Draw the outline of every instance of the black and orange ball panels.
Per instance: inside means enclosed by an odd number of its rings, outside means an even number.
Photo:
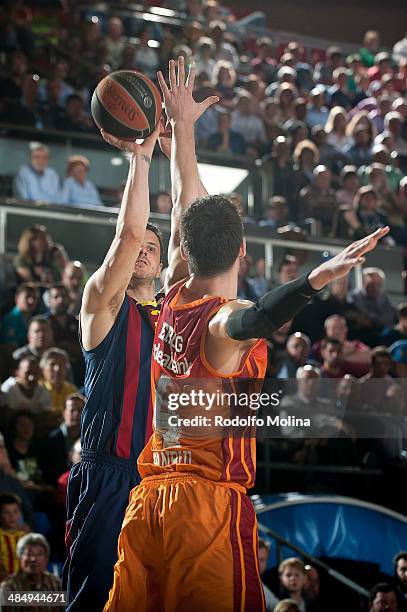
[[[110,74],[100,81],[93,94],[91,102],[91,111],[96,124],[110,134],[125,140],[143,139],[153,132],[160,118],[162,110],[162,101],[160,93],[157,87],[150,79],[140,72],[127,70],[120,70]]]

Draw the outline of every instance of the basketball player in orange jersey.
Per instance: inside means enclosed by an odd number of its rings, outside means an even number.
[[[181,254],[188,261],[189,277],[169,290],[163,304],[154,340],[152,367],[152,392],[155,397],[154,433],[137,461],[142,483],[132,491],[119,540],[119,559],[115,567],[114,582],[105,611],[136,612],[257,612],[265,609],[257,556],[257,528],[255,514],[246,490],[253,485],[255,474],[255,441],[253,437],[196,437],[182,427],[168,426],[168,407],[162,399],[164,386],[192,388],[202,379],[224,387],[237,385],[242,378],[262,379],[266,365],[266,346],[263,337],[268,336],[293,316],[316,292],[364,261],[364,254],[372,250],[389,229],[381,229],[368,237],[351,245],[335,257],[304,276],[267,294],[254,304],[236,299],[239,261],[246,253],[241,220],[235,206],[221,195],[196,199],[197,171],[194,137],[194,123],[199,108],[192,98],[194,70],[185,83],[184,61],[181,57],[178,61],[178,79],[174,62],[170,62],[169,89],[159,73],[167,114],[173,128],[172,180],[181,184],[181,197],[185,210],[181,222]],[[182,415],[196,415],[196,407],[185,404]]]

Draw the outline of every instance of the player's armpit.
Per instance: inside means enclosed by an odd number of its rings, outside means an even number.
[[[142,237],[123,235],[114,239],[112,244],[101,267],[92,275],[85,286],[80,314],[82,342],[85,350],[93,350],[105,337],[112,326],[125,298],[125,293],[131,277],[136,259],[142,243]]]
[[[218,339],[223,341],[226,341],[235,346],[242,343],[242,340],[237,338],[232,337],[228,331],[228,320],[236,314],[234,313],[241,313],[250,309],[253,307],[253,302],[246,300],[240,300],[238,299],[227,303],[220,308],[213,318],[209,321],[208,330],[209,335],[214,339]],[[251,338],[245,338],[245,345]],[[254,337],[253,339],[253,344],[257,341]]]

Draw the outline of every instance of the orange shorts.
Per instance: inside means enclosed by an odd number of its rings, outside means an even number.
[[[258,569],[257,541],[257,522],[252,504],[243,487],[214,482],[190,473],[178,473],[147,477],[132,492],[119,539],[118,558],[114,572],[114,582],[104,612],[264,612],[265,608],[263,591]]]

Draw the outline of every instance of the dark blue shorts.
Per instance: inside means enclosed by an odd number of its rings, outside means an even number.
[[[117,544],[130,492],[140,481],[135,462],[114,457],[83,449],[81,462],[72,467],[68,484],[67,507],[67,522],[66,539],[68,556],[63,569],[63,587],[68,593],[68,611],[98,612],[103,609],[113,582],[113,571],[117,558]]]

